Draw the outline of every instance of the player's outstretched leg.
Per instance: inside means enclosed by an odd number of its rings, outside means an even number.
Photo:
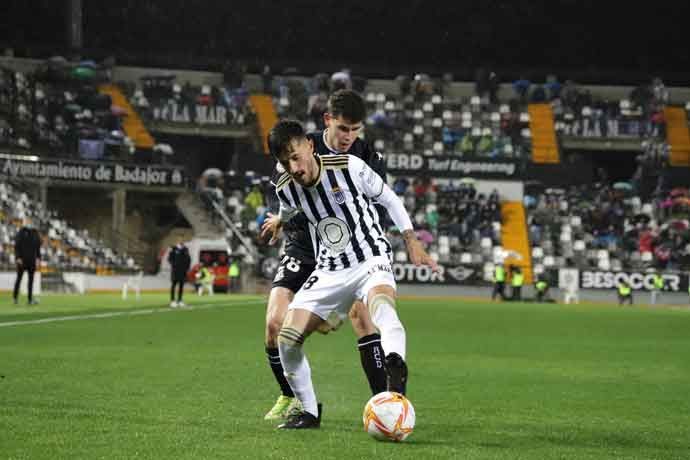
[[[371,320],[366,306],[360,301],[356,301],[351,308],[349,315],[353,329],[358,339],[357,345],[360,353],[361,364],[366,376],[373,395],[386,391],[387,386],[386,381],[387,380],[384,363],[384,352],[381,342],[381,336],[377,331],[375,326]]]
[[[400,321],[395,306],[394,291],[387,287],[381,289],[373,288],[368,297],[368,302],[372,320],[381,333],[382,345],[387,354],[385,360],[385,367],[387,378],[387,390],[405,394],[408,373],[405,361],[406,345],[406,335],[404,327]]]

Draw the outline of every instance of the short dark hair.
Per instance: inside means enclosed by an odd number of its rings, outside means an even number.
[[[288,120],[280,120],[268,133],[267,140],[269,151],[276,160],[280,160],[280,155],[288,150],[291,142],[296,139],[306,139],[306,131],[300,122],[296,120]]]
[[[330,115],[334,117],[341,117],[353,123],[357,123],[363,121],[366,116],[366,109],[364,100],[359,94],[352,90],[346,89],[341,89],[333,93],[329,98],[327,110]]]

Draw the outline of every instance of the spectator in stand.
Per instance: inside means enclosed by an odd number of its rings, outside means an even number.
[[[531,82],[523,77],[521,77],[513,82],[513,88],[515,93],[518,97],[521,104],[527,104],[528,98]]]

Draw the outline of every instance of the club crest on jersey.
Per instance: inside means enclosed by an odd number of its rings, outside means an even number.
[[[332,190],[336,203],[340,204],[344,204],[346,200],[344,192],[337,186],[334,186]]]

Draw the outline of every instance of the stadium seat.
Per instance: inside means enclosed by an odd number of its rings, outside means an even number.
[[[553,267],[555,264],[555,258],[552,256],[545,256],[543,260],[543,265],[546,267]]]
[[[576,251],[585,251],[586,247],[585,242],[582,240],[575,240],[573,244],[573,249]]]
[[[544,257],[544,253],[543,248],[539,247],[540,246],[536,246],[532,248],[532,258],[535,259],[540,259]]]
[[[644,263],[649,263],[653,261],[653,253],[649,251],[645,251],[641,253],[641,261]]]
[[[404,251],[397,251],[395,254],[395,261],[398,262],[403,263],[407,262],[407,255],[406,251],[402,250]]]
[[[463,264],[471,264],[472,262],[472,254],[467,252],[465,252],[461,254],[460,262]]]
[[[545,267],[544,269],[544,265],[540,264],[535,264],[533,267],[533,272],[535,275],[539,275],[544,273]]]
[[[598,263],[597,264],[597,268],[599,268],[601,270],[607,271],[611,269],[610,261],[607,259],[599,259]]]

